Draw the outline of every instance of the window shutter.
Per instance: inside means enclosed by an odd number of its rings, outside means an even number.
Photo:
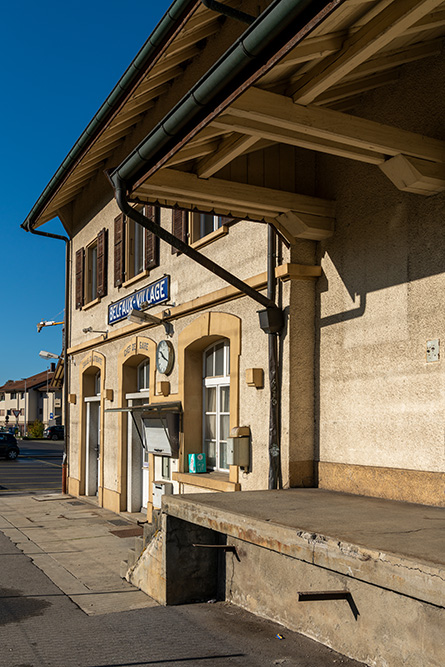
[[[76,251],[75,262],[75,271],[76,275],[75,284],[76,310],[82,308],[84,301],[84,248],[80,248],[80,249]]]
[[[145,229],[145,269],[149,270],[159,266],[160,259],[159,258],[159,237],[158,237],[147,229]],[[158,207],[152,206],[146,206],[144,212],[145,216],[149,218],[158,224],[160,224],[160,212]]]
[[[99,233],[97,239],[97,297],[105,296],[107,292],[107,231],[104,227]]]
[[[125,271],[124,254],[125,249],[124,240],[124,215],[122,214],[115,218],[114,225],[114,286],[118,287],[122,285],[124,280],[124,269]]]
[[[172,216],[172,234],[183,241],[185,244],[187,241],[187,234],[188,212],[178,209],[173,209]],[[172,246],[172,254],[178,254],[179,252],[176,248]]]

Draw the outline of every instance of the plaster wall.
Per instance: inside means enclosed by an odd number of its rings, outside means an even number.
[[[377,167],[350,162],[339,158],[319,157],[319,177],[323,194],[337,200],[336,231],[332,238],[319,244],[319,254],[324,276],[318,281],[317,348],[317,439],[318,455],[321,462],[444,473],[445,467],[444,437],[445,371],[443,356],[437,362],[426,363],[427,340],[438,339],[444,344],[445,275],[443,214],[445,199],[444,193],[426,197],[398,191]],[[357,111],[358,115],[441,139],[445,139],[443,123],[445,100],[436,93],[444,87],[443,58],[406,67],[396,85],[370,93]]]
[[[241,298],[228,303],[216,305],[210,311],[217,313],[229,313],[241,319],[241,350],[239,370],[239,425],[250,427],[252,439],[251,451],[252,455],[252,462],[248,473],[241,473],[239,480],[243,489],[267,488],[268,462],[268,421],[269,393],[267,375],[267,337],[258,326],[257,304],[246,298]],[[105,355],[105,381],[104,389],[113,389],[113,400],[105,399],[105,409],[120,406],[119,385],[119,353],[134,339],[135,331],[115,340],[99,340],[93,349]],[[104,432],[104,484],[107,488],[115,491],[119,490],[118,469],[118,415],[114,413],[105,413],[102,428]],[[78,399],[75,405],[70,405],[71,425],[71,475],[78,477],[79,422],[82,409],[80,371],[84,357],[89,353],[85,349],[73,354],[70,390]],[[288,395],[290,383],[289,366],[286,362],[283,371],[282,393],[283,401],[283,460],[287,459],[288,443]],[[265,382],[263,387],[259,388],[248,386],[245,380],[247,368],[264,368]],[[202,314],[196,313],[175,321],[172,340],[177,354],[178,338],[183,330]],[[170,384],[170,394],[165,400],[178,400],[180,366],[177,358],[172,373],[167,377]],[[148,328],[135,326],[138,334],[150,338],[155,344],[165,337],[164,329],[160,326]],[[154,386],[166,377],[155,372]],[[289,481],[285,466],[285,484],[289,485]],[[286,283],[285,289],[287,293],[291,289]],[[155,365],[155,359],[150,357],[150,363]],[[102,308],[100,303],[96,308]]]

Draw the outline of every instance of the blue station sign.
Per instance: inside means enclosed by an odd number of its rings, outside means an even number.
[[[144,308],[161,303],[169,299],[169,276],[166,276],[161,279],[108,306],[108,324],[112,325],[126,318],[131,310],[142,310],[141,305],[144,304]]]

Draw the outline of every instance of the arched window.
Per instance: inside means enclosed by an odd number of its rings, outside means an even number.
[[[228,341],[220,341],[205,350],[203,356],[203,414],[204,418],[203,429],[203,444],[207,459],[207,467],[216,470],[227,470],[227,439],[230,427],[230,349]]]
[[[149,388],[149,359],[139,364],[137,371],[137,391],[147,391]]]

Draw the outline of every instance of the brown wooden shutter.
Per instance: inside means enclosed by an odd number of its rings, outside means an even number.
[[[158,237],[147,229],[145,229],[145,269],[149,270],[159,266],[160,259],[159,258],[159,237]],[[158,207],[152,206],[145,206],[145,210],[144,212],[145,216],[159,224],[160,224],[160,212]]]
[[[99,233],[97,239],[97,297],[105,296],[107,292],[107,231],[104,227]]]
[[[85,256],[84,248],[80,248],[80,249],[76,251],[75,262],[75,291],[76,309],[82,308],[84,301],[84,254]]]
[[[122,214],[115,218],[114,225],[114,286],[118,287],[122,285],[124,281],[125,269],[125,263],[124,259],[125,247],[124,224],[124,215]]]
[[[178,209],[173,209],[172,216],[172,234],[186,243],[187,242],[188,222],[188,212]],[[172,254],[178,254],[179,251],[174,247],[172,245]]]

